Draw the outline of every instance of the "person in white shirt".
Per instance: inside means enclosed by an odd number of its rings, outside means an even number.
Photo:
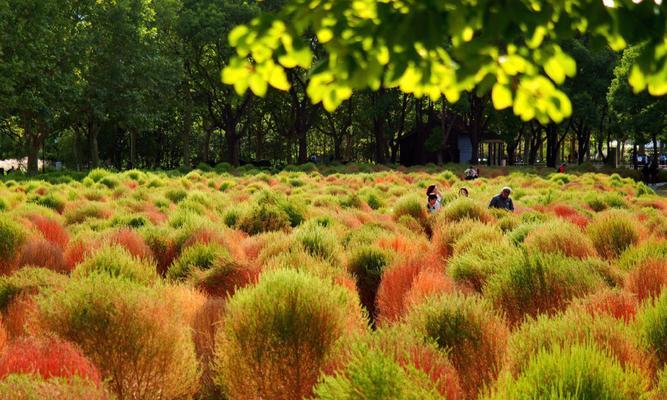
[[[432,185],[427,188],[427,209],[430,214],[440,209],[441,206],[442,196],[439,190],[436,185]]]
[[[477,178],[478,176],[477,170],[472,167],[472,165],[470,165],[464,172],[464,176],[465,180],[473,180]]]

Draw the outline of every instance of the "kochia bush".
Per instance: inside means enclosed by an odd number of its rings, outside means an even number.
[[[104,378],[111,378],[109,385],[119,399],[173,399],[190,398],[196,392],[199,375],[194,347],[188,327],[184,324],[179,311],[157,296],[157,292],[121,277],[115,278],[105,274],[92,274],[85,277],[74,279],[61,291],[39,293],[38,302],[43,325],[60,336],[79,345],[83,352],[100,370]]]
[[[611,210],[598,215],[588,227],[587,231],[598,253],[602,256],[609,259],[616,258],[629,247],[637,243],[639,239],[639,234],[631,217],[625,212],[617,210]]]
[[[295,399],[310,395],[322,368],[335,357],[337,347],[345,337],[363,329],[364,325],[362,314],[357,301],[349,291],[308,274],[292,270],[276,270],[264,274],[257,285],[239,290],[229,301],[221,329],[218,333],[216,351],[216,380],[228,397],[234,399]]]

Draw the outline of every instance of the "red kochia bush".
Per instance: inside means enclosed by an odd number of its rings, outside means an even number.
[[[29,241],[21,248],[19,259],[17,264],[19,267],[29,265],[46,268],[58,272],[65,273],[71,271],[70,270],[64,260],[62,248],[51,242],[44,240],[35,240]]]
[[[125,228],[126,229],[121,229],[113,233],[109,239],[112,244],[118,245],[124,248],[132,255],[142,259],[147,260],[153,257],[152,249],[147,245],[142,237],[135,231]]]
[[[49,337],[39,338],[32,337],[19,339],[10,343],[0,357],[0,379],[12,374],[27,374],[36,373],[45,378],[60,377],[69,378],[75,375],[93,381],[99,386],[101,382],[100,373],[92,363],[82,355],[80,351],[70,343]]]
[[[407,296],[412,290],[419,277],[421,277],[420,287],[428,285],[426,275],[420,276],[429,271],[428,277],[441,276],[444,278],[444,273],[436,257],[414,257],[396,263],[383,274],[377,296],[378,320],[379,324],[386,324],[400,319],[408,309]],[[438,283],[437,287],[442,287]]]
[[[595,316],[601,314],[606,315],[610,315],[617,319],[627,322],[634,320],[638,306],[637,298],[633,294],[626,291],[607,289],[597,292],[579,301],[576,305],[581,307],[590,314]]]
[[[57,245],[64,250],[69,242],[69,235],[63,226],[58,222],[39,215],[34,215],[28,218],[39,232],[40,231],[45,240]]]
[[[640,302],[648,298],[654,298],[659,297],[661,293],[667,284],[667,260],[653,259],[649,259],[631,271],[626,278],[625,286],[630,292],[634,293]]]
[[[64,253],[64,258],[66,266],[69,270],[73,270],[76,265],[80,263],[92,252],[100,246],[97,241],[84,241],[78,240],[73,242],[70,242]]]

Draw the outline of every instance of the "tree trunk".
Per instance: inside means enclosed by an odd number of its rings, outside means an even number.
[[[24,128],[24,134],[27,141],[28,149],[27,147],[28,156],[27,171],[29,175],[36,175],[38,172],[38,164],[39,150],[40,144],[39,135],[34,131],[34,127],[32,122],[29,117],[26,117],[23,122]]]
[[[129,168],[131,169],[136,168],[136,147],[137,133],[135,128],[130,128],[129,130],[130,146],[130,161]]]
[[[307,136],[305,132],[304,133],[300,133],[298,137],[298,163],[301,164],[308,162],[307,145]]]
[[[236,166],[240,165],[240,136],[237,132],[237,127],[235,121],[232,121],[227,123],[225,130],[225,136],[227,144],[228,157],[229,163]]]

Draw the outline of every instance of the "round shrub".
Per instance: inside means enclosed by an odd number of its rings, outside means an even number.
[[[650,298],[659,297],[665,287],[667,287],[667,260],[656,260],[650,259],[631,270],[626,277],[625,283],[625,287],[629,292],[633,293],[640,302]]]
[[[237,291],[228,303],[222,329],[218,332],[215,369],[216,381],[229,398],[296,399],[311,395],[321,369],[335,356],[337,346],[344,337],[362,329],[363,325],[362,313],[355,298],[349,291],[308,274],[290,270],[277,270],[263,274],[258,284]]]
[[[19,267],[28,266],[43,267],[58,272],[66,273],[70,271],[64,260],[62,248],[57,245],[45,240],[33,240],[28,242],[21,247],[20,254],[16,265]]]
[[[4,276],[0,277],[0,311],[6,313],[8,307],[13,299],[23,294],[33,294],[38,292],[43,288],[62,288],[67,282],[67,277],[63,275],[47,269],[30,267],[25,267],[8,276]]]
[[[20,248],[26,240],[28,235],[23,227],[19,224],[11,219],[6,215],[0,215],[0,274],[11,272],[14,266]]]
[[[185,248],[181,254],[173,263],[167,271],[167,277],[174,280],[185,280],[191,273],[194,269],[203,270],[207,270],[219,263],[231,260],[231,258],[228,251],[218,243],[196,243]]]
[[[7,400],[41,400],[45,399],[54,400],[70,400],[75,399],[98,400],[109,400],[110,396],[104,388],[97,385],[93,382],[75,377],[67,379],[63,378],[53,378],[47,379],[38,375],[30,374],[13,374],[0,381],[0,398]]]
[[[21,338],[11,342],[0,355],[0,380],[11,374],[38,374],[45,378],[59,377],[68,378],[75,376],[92,381],[99,386],[101,382],[100,373],[92,363],[82,355],[78,349],[70,343],[55,338],[44,337],[40,338]]]
[[[635,223],[628,214],[621,211],[613,210],[599,214],[588,227],[587,232],[593,243],[598,253],[602,256],[609,259],[616,258],[629,247],[638,242],[639,235],[635,227]]]
[[[420,222],[421,222],[425,219],[426,205],[426,200],[414,195],[408,195],[397,200],[393,208],[393,217],[397,222],[401,217],[406,215],[411,217]]]
[[[205,270],[195,269],[190,273],[192,282],[195,288],[210,296],[214,296],[225,297],[234,293],[238,289],[257,281],[260,270],[232,259],[218,258],[210,269]]]
[[[88,173],[87,178],[89,178],[94,182],[100,182],[103,178],[111,175],[112,173],[109,171],[105,169],[101,168],[97,168],[92,170]]]
[[[169,200],[174,203],[178,203],[182,201],[188,196],[187,192],[183,189],[178,188],[180,189],[171,189],[165,192],[165,197]]]
[[[591,399],[628,400],[642,398],[649,385],[648,380],[635,370],[625,370],[610,356],[598,348],[584,345],[575,345],[567,348],[556,347],[548,351],[542,350],[532,359],[524,372],[515,379],[507,377],[500,382],[493,395],[488,397],[489,400],[550,399]]]
[[[505,353],[509,332],[504,322],[486,301],[476,296],[465,297],[461,295],[444,295],[428,299],[411,310],[406,319],[408,326],[425,339],[434,341],[440,349],[447,352],[451,361],[459,373],[461,385],[468,398],[475,398],[484,385],[491,383],[497,376],[500,371]]]
[[[589,294],[605,285],[599,275],[588,267],[583,262],[557,255],[548,255],[534,254],[524,257],[522,261],[499,270],[495,275],[491,276],[484,290],[485,296],[500,310],[504,311],[511,324],[519,324],[526,315],[535,316],[541,313],[546,313],[550,314],[566,308],[571,299]]]
[[[111,277],[127,279],[142,284],[152,284],[158,279],[156,269],[154,265],[143,260],[134,257],[124,249],[118,246],[106,246],[97,250],[80,264],[76,268],[72,274],[76,277],[81,277],[96,274],[103,274]]]
[[[507,235],[510,240],[517,245],[523,243],[527,236],[535,229],[539,226],[536,222],[524,222],[520,224],[510,232]]]
[[[44,239],[59,246],[64,250],[69,242],[69,235],[62,225],[56,221],[39,215],[33,215],[29,217],[31,222],[42,235]]]
[[[522,263],[522,255],[520,250],[506,241],[507,240],[487,243],[485,242],[477,242],[471,245],[466,252],[454,255],[449,261],[447,271],[448,275],[457,283],[463,286],[481,293],[489,278],[497,272]]]
[[[645,349],[656,356],[661,366],[667,364],[667,292],[663,292],[654,302],[645,302],[643,307],[638,312],[636,318],[636,328],[642,343]]]
[[[582,259],[596,256],[596,251],[592,242],[580,229],[573,225],[564,221],[557,219],[537,227],[530,232],[523,242],[526,247],[531,251],[535,251],[548,254],[561,254],[565,256],[578,258]]]
[[[385,251],[375,246],[361,246],[354,251],[348,261],[348,271],[356,277],[357,286],[362,305],[366,308],[373,322],[377,318],[376,308],[376,296],[384,270],[389,262],[389,257]]]
[[[67,225],[80,224],[90,219],[105,219],[111,216],[111,212],[102,204],[97,202],[88,202],[81,205],[68,209],[64,214]]]
[[[126,228],[123,228],[111,233],[108,240],[112,245],[116,245],[122,247],[129,252],[132,256],[149,261],[153,259],[153,254],[150,247],[146,244],[144,240],[138,232],[134,230]]]
[[[443,216],[446,221],[460,221],[466,219],[478,220],[484,222],[490,221],[490,216],[487,209],[481,205],[468,198],[460,198],[447,204],[447,205],[443,210]]]
[[[507,368],[515,377],[523,372],[532,358],[536,356],[543,349],[548,351],[554,348],[579,344],[585,344],[594,345],[600,349],[606,351],[621,363],[624,368],[631,368],[643,371],[645,375],[650,376],[655,372],[655,361],[637,345],[633,337],[631,330],[624,322],[604,314],[592,315],[575,307],[562,314],[551,317],[541,315],[522,324],[512,335],[509,339]]]
[[[458,239],[462,237],[467,232],[479,226],[479,222],[471,219],[463,219],[458,221],[443,223],[438,221],[433,229],[432,241],[435,252],[443,258],[447,258],[453,254],[454,245]]]
[[[66,201],[64,197],[54,193],[49,193],[41,196],[34,196],[30,201],[41,206],[49,208],[61,213],[65,210]]]
[[[622,320],[627,323],[634,320],[638,307],[638,303],[637,299],[633,294],[626,291],[615,289],[603,289],[575,302],[572,307],[576,309],[582,309],[586,312],[592,315],[609,315],[617,319]]]
[[[454,255],[467,252],[472,247],[478,246],[482,244],[485,245],[501,242],[507,242],[501,231],[497,228],[493,226],[482,224],[477,224],[466,232],[463,233],[455,242],[453,247]]]
[[[189,328],[182,321],[180,309],[160,297],[158,292],[125,279],[119,279],[103,274],[95,274],[71,281],[63,291],[40,293],[37,301],[44,326],[61,337],[78,344],[85,354],[100,370],[104,378],[110,378],[109,386],[119,398],[148,399],[179,399],[192,397],[196,390],[199,377],[195,352]]]
[[[404,369],[390,357],[377,350],[370,349],[365,346],[358,345],[354,350],[348,365],[334,376],[325,376],[314,390],[314,399],[321,400],[355,400],[359,399],[414,400],[436,400],[442,398],[424,373],[414,369]]]
[[[305,251],[314,257],[328,261],[335,265],[341,262],[340,256],[342,249],[334,233],[331,229],[315,224],[310,223],[299,228],[294,234],[295,241],[300,244]]]
[[[253,235],[264,232],[279,231],[288,229],[291,225],[289,216],[285,211],[274,205],[263,204],[253,206],[245,214],[241,216],[238,222],[238,228],[247,233]]]
[[[645,241],[637,245],[628,247],[620,256],[617,262],[618,266],[624,270],[629,271],[650,261],[667,261],[667,240],[656,240],[655,239]]]

